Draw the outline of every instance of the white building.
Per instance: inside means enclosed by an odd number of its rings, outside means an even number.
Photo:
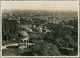
[[[23,49],[28,47],[29,43],[29,36],[27,32],[25,31],[21,31],[18,35],[18,36],[20,40],[19,45],[19,49],[20,47],[23,51]]]

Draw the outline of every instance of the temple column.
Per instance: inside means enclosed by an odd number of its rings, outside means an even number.
[[[24,39],[23,41],[23,47],[24,45]]]
[[[27,39],[26,42],[26,48],[28,46],[27,43]]]

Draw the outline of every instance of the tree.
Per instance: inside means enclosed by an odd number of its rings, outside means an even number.
[[[37,42],[35,46],[32,48],[34,52],[34,54],[37,53],[35,54],[46,56],[57,56],[61,55],[59,51],[58,50],[57,46],[52,44],[53,43],[49,43],[46,41],[42,41],[40,42],[41,41]]]
[[[18,28],[18,24],[16,20],[13,20],[3,19],[2,30],[2,34],[3,40],[10,40],[14,38],[17,32]]]

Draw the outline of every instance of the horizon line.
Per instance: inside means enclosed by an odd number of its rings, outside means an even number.
[[[75,10],[45,10],[39,9],[41,10],[37,9],[2,9],[2,11],[8,10],[9,11],[15,10],[19,10],[23,11],[21,10],[26,11],[50,11],[53,12],[51,11],[56,12],[79,12]]]

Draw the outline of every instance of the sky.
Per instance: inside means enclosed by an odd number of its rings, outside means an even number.
[[[1,1],[1,8],[2,10],[6,9],[19,10],[45,10],[58,11],[78,11],[79,5],[78,1],[20,1],[22,2],[18,1]]]

